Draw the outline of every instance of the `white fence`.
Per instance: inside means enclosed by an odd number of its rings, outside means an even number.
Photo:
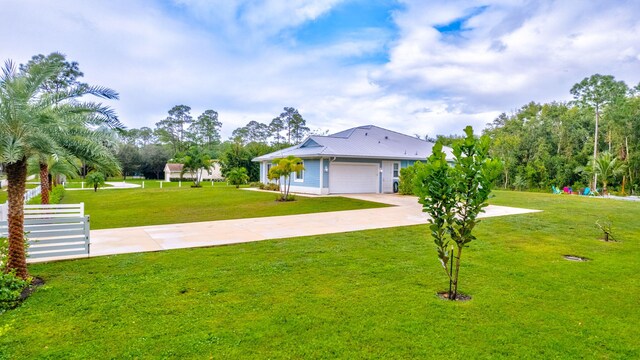
[[[29,259],[33,259],[44,260],[52,258],[68,257],[89,256],[90,248],[89,216],[82,216],[82,217],[34,218],[28,218],[24,220],[24,230],[28,235],[28,240],[29,244],[28,255]],[[7,221],[0,221],[0,236],[8,237],[8,232]]]
[[[89,216],[84,216],[84,203],[78,204],[24,205],[24,231],[28,234],[29,246],[28,253],[30,259],[46,260],[50,258],[88,256],[90,251],[90,227]],[[7,221],[8,207],[6,203],[0,205],[0,236],[8,236]]]
[[[41,195],[41,187],[39,184],[36,188],[30,189],[25,192],[24,197],[24,202],[26,203],[30,200],[39,195]]]

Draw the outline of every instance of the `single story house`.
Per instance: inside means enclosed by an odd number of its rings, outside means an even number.
[[[165,181],[171,181],[171,179],[177,179],[181,178],[186,179],[192,179],[192,175],[190,172],[186,172],[181,176],[180,174],[183,168],[183,164],[175,163],[167,163],[164,169]],[[209,172],[205,171],[202,172],[202,181],[219,181],[224,180],[224,177],[222,176],[220,164],[218,160],[213,160],[210,167]]]
[[[301,159],[306,170],[292,174],[291,192],[315,194],[366,193],[397,193],[400,169],[407,167],[418,161],[424,161],[431,153],[434,144],[417,138],[372,125],[367,125],[349,129],[327,136],[311,135],[297,145],[254,158],[253,161],[260,163],[260,182],[268,183],[268,173],[274,159],[292,155]],[[444,147],[448,159],[453,159],[451,149]]]

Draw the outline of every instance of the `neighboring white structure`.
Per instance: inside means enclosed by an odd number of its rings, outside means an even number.
[[[222,176],[220,164],[218,160],[213,160],[210,168],[209,172],[202,170],[202,181],[208,181],[212,180],[215,181],[219,181],[224,180],[224,177]],[[183,168],[183,164],[175,163],[167,163],[164,169],[165,181],[169,181],[172,179],[177,179],[182,178],[180,174]],[[192,179],[192,174],[186,171],[182,176],[183,179]]]

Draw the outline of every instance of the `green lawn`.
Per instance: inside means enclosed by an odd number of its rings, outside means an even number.
[[[383,207],[388,205],[340,197],[297,197],[297,201],[285,203],[275,201],[276,195],[271,193],[248,191],[218,183],[212,188],[211,185],[200,188],[190,188],[188,184],[183,184],[183,187],[169,187],[157,188],[147,187],[145,182],[145,188],[102,190],[96,192],[84,190],[67,190],[63,203],[85,203],[85,213],[91,215],[91,229],[97,229],[166,224],[284,215]]]
[[[640,203],[544,194],[498,192],[492,203],[543,209],[542,213],[487,219],[477,227],[478,239],[465,251],[461,276],[461,290],[474,298],[466,303],[453,303],[438,299],[435,294],[447,285],[425,225],[269,241],[219,247],[168,251],[31,265],[30,273],[43,277],[48,282],[19,308],[0,316],[0,357],[9,358],[381,358],[530,359],[625,359],[640,358],[640,300]],[[608,217],[613,220],[615,234],[622,242],[606,243],[597,240],[596,220]],[[574,254],[592,258],[588,263],[563,261],[562,254]]]

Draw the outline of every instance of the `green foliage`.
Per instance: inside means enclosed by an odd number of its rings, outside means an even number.
[[[180,175],[181,177],[187,172],[191,174],[191,177],[194,181],[194,187],[200,187],[200,183],[202,179],[203,175],[203,170],[210,174],[211,159],[210,159],[209,155],[203,152],[197,147],[191,147],[184,157],[180,159],[183,165]]]
[[[603,193],[607,193],[607,186],[610,181],[626,172],[626,165],[609,152],[606,151],[599,154],[595,161],[591,161],[584,169],[585,172],[589,174],[596,174],[603,185]]]
[[[423,206],[423,211],[429,213],[429,229],[437,248],[438,257],[450,281],[449,299],[455,300],[457,296],[458,280],[462,249],[475,238],[472,231],[480,221],[477,217],[487,205],[493,183],[501,170],[501,163],[497,160],[491,159],[488,155],[490,140],[486,135],[478,139],[474,137],[472,128],[468,125],[465,129],[466,138],[453,142],[454,167],[449,166],[441,143],[436,143],[433,148],[433,153],[424,164],[416,162],[415,192],[418,196],[418,200]],[[449,267],[449,259],[455,257],[455,267]],[[452,253],[457,249],[457,255]]]
[[[404,168],[400,169],[400,173],[398,189],[398,193],[405,195],[414,195],[414,179],[416,175],[417,167],[415,164]]]
[[[56,185],[58,186],[54,186],[50,193],[50,204],[60,204],[64,198],[66,192],[65,188],[61,185]]]
[[[0,272],[0,314],[17,306],[20,300],[22,291],[29,285],[30,281],[21,279],[15,275],[15,270],[7,272]]]
[[[237,188],[239,188],[239,186],[247,183],[249,179],[249,177],[247,174],[247,170],[244,168],[233,168],[227,173],[226,178],[229,183],[229,184],[233,185]]]
[[[296,157],[290,154],[287,158],[278,158],[273,160],[274,167],[272,166],[267,177],[271,180],[275,180],[281,183],[280,187],[281,195],[279,199],[281,201],[291,201],[295,199],[289,196],[291,181],[291,177],[297,172],[304,171],[304,167],[302,163],[302,159]]]
[[[575,100],[569,103],[558,103],[554,102],[545,104],[529,103],[511,115],[501,114],[484,132],[492,138],[491,155],[502,160],[504,165],[499,184],[506,188],[512,188],[514,179],[519,175],[523,181],[515,187],[525,189],[547,189],[552,185],[577,188],[588,186],[593,188],[594,174],[575,170],[587,164],[593,166],[593,159],[598,157],[599,149],[605,149],[627,164],[625,172],[620,176],[612,178],[608,186],[620,186],[635,191],[640,184],[640,93],[626,91],[627,86],[621,81],[616,81],[613,76],[596,74],[576,84],[570,91]]]
[[[94,192],[97,192],[98,187],[103,187],[105,184],[106,178],[104,174],[100,172],[96,171],[93,171],[88,174],[87,173],[86,179],[87,185],[94,188]]]

